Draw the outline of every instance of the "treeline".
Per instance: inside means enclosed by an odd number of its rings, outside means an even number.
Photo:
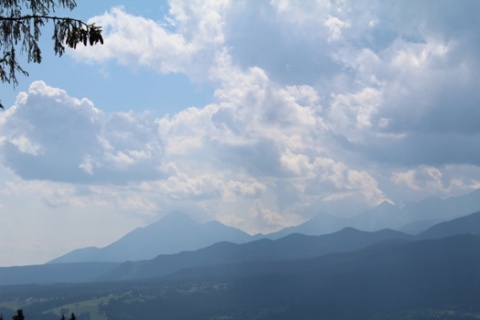
[[[18,309],[16,315],[12,316],[12,320],[25,320],[25,317],[23,313],[23,309]],[[77,318],[74,313],[71,313],[69,320],[77,320]],[[61,320],[68,320],[63,313],[60,319]],[[4,315],[0,314],[0,320],[3,320],[3,316]]]

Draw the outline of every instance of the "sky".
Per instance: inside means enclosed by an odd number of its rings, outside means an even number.
[[[46,29],[42,43],[43,63],[23,65],[31,75],[19,78],[19,86],[1,85],[1,98],[6,110],[0,113],[0,266],[41,264],[77,248],[107,245],[133,229],[150,224],[175,210],[184,211],[199,221],[215,220],[251,233],[267,233],[300,223],[324,212],[347,218],[385,202],[400,206],[433,196],[443,198],[464,194],[480,188],[480,32],[480,22],[476,17],[480,4],[477,0],[449,1],[261,0],[192,0],[162,1],[104,0],[91,5],[78,0],[78,7],[68,14],[103,26],[105,45],[76,48],[60,58],[54,55],[49,33]]]

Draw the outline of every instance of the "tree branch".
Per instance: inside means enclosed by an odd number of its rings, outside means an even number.
[[[82,21],[83,20],[67,17],[54,16],[44,15],[23,15],[25,16],[21,16],[15,17],[16,16],[10,17],[0,16],[0,21],[20,21],[25,20],[40,19],[51,20],[56,21],[54,20],[70,21],[76,23],[78,23],[85,26],[89,26],[91,25]]]

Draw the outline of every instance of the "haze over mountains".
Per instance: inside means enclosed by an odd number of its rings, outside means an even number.
[[[87,248],[75,250],[44,265],[20,267],[0,268],[0,284],[75,282],[130,280],[166,276],[181,270],[215,265],[240,264],[262,261],[277,261],[313,258],[333,253],[354,251],[386,241],[420,241],[464,234],[480,234],[480,195],[477,191],[465,196],[443,200],[431,199],[399,209],[385,203],[376,208],[350,219],[346,219],[324,214],[320,214],[312,219],[296,227],[287,228],[273,234],[252,236],[242,231],[216,222],[198,223],[184,213],[175,212],[144,228],[136,229],[105,248]],[[426,226],[437,220],[443,221],[418,234],[414,235],[382,227],[382,221],[387,227],[393,225],[400,226],[405,222],[412,222],[416,218]],[[465,211],[475,209],[478,213],[465,215]],[[448,220],[448,218],[462,216],[455,219]],[[378,229],[370,232],[364,229]],[[371,224],[376,218],[377,224]]]
[[[439,222],[453,219],[480,210],[480,189],[465,195],[446,199],[431,198],[399,208],[388,203],[384,203],[349,219],[321,213],[304,223],[294,227],[290,227],[271,234],[252,236],[238,229],[226,226],[216,221],[201,223],[196,222],[185,213],[175,212],[146,227],[137,229],[129,233],[117,241],[103,248],[92,247],[75,250],[49,262],[51,263],[94,262],[114,262],[135,261],[152,259],[161,254],[170,254],[200,249],[222,241],[226,241],[239,244],[255,240],[260,238],[279,239],[293,233],[297,233],[305,235],[321,235],[333,233],[349,227],[364,231],[375,231],[385,229],[392,229],[415,235]]]
[[[348,227],[332,233],[317,236],[293,233],[277,239],[278,234],[264,236],[258,239],[242,232],[215,222],[200,224],[183,214],[171,215],[148,227],[136,230],[106,248],[95,250],[95,255],[105,253],[109,258],[122,256],[116,254],[122,250],[141,250],[142,242],[152,251],[149,240],[158,238],[157,232],[161,231],[165,241],[185,234],[185,240],[177,245],[176,250],[200,244],[194,239],[203,239],[203,243],[216,242],[201,248],[166,254],[139,261],[115,262],[102,261],[90,262],[51,263],[33,266],[0,268],[0,313],[13,313],[16,307],[11,307],[11,301],[26,304],[36,319],[55,320],[52,310],[82,310],[84,319],[116,318],[120,320],[143,318],[154,319],[158,316],[175,319],[288,319],[439,319],[476,319],[480,311],[480,210],[474,213],[439,223],[418,234],[409,234],[390,229],[363,231]],[[215,241],[226,236],[237,241]],[[65,256],[73,260],[78,251]],[[311,222],[298,227],[312,227],[315,223]],[[1,303],[2,299],[10,304]]]
[[[238,266],[262,263],[274,265],[278,262],[292,261],[316,258],[342,252],[346,253],[350,252],[355,255],[357,251],[371,246],[380,248],[389,247],[393,250],[399,245],[404,243],[428,241],[461,235],[475,235],[480,236],[480,212],[469,215],[436,225],[418,235],[409,235],[401,232],[388,229],[372,232],[361,231],[351,228],[347,228],[332,234],[317,236],[294,234],[275,240],[265,238],[241,244],[237,244],[229,242],[219,242],[207,247],[193,251],[185,251],[180,253],[158,255],[155,259],[141,261],[120,263],[104,262],[56,263],[35,266],[0,268],[0,284],[5,285],[36,283],[52,283],[61,282],[82,283],[96,281],[135,281],[152,278],[159,278],[173,275],[184,270],[189,270],[195,274],[203,268],[222,268],[228,266]]]
[[[299,233],[307,235],[320,235],[335,232],[346,227],[351,227],[365,231],[374,231],[387,228],[401,231],[412,234],[417,234],[440,222],[457,218],[480,210],[480,189],[457,197],[451,197],[444,200],[439,198],[431,197],[418,202],[399,207],[386,202],[382,203],[378,206],[363,212],[351,218],[342,218],[324,213],[319,214],[301,225],[284,229],[269,235],[270,238],[280,238],[291,233]]]
[[[342,252],[360,249],[381,241],[393,239],[409,239],[408,235],[392,230],[385,230],[370,232],[359,231],[351,228],[347,228],[333,234],[318,236],[309,236],[297,234],[293,234],[277,240],[263,239],[243,244],[236,244],[228,242],[220,242],[206,248],[195,251],[184,252],[172,255],[160,255],[151,260],[125,263],[118,267],[105,278],[109,280],[134,280],[159,277],[174,273],[186,269],[209,266],[246,264],[256,261],[274,261],[304,259],[316,257],[335,252]]]
[[[226,226],[216,221],[212,221],[205,223],[198,223],[189,217],[186,213],[175,212],[168,215],[162,219],[146,227],[136,229],[126,235],[117,241],[103,248],[92,247],[75,250],[50,262],[51,263],[92,262],[119,262],[151,259],[160,254],[167,254],[176,253],[188,250],[196,250],[213,244],[222,241],[229,241],[235,243],[241,243],[253,240],[254,237],[238,229]]]
[[[132,280],[145,279],[165,276],[186,269],[205,267],[231,265],[241,265],[266,261],[272,262],[290,260],[301,260],[324,256],[333,253],[350,252],[381,244],[388,247],[395,247],[401,243],[424,241],[462,235],[480,235],[480,211],[473,214],[436,225],[420,234],[415,236],[388,229],[372,232],[361,231],[351,228],[347,228],[331,234],[318,236],[309,236],[298,234],[293,234],[276,240],[262,239],[243,244],[236,244],[225,242],[218,243],[206,248],[191,252],[184,252],[173,255],[159,255],[154,259],[145,261],[124,263],[107,275],[104,279],[109,280]]]

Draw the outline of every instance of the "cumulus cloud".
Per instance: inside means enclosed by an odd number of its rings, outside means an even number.
[[[101,63],[110,60],[114,60],[123,65],[135,67],[140,67],[152,69],[164,74],[173,73],[185,73],[196,79],[204,79],[204,74],[208,73],[208,67],[211,63],[213,54],[224,41],[223,30],[223,12],[229,1],[175,1],[170,4],[169,15],[165,17],[159,22],[130,14],[121,7],[116,7],[102,15],[91,18],[89,22],[94,22],[104,28],[105,45],[89,48],[78,48],[72,55],[77,58],[95,63]]]
[[[149,67],[165,73],[183,71],[183,65],[189,61],[191,55],[196,49],[192,44],[188,44],[182,35],[170,33],[155,22],[154,21],[131,15],[125,12],[123,8],[118,7],[111,10],[111,12],[90,19],[105,28],[105,38],[108,40],[105,46],[98,46],[90,49],[82,48],[75,52],[75,56],[85,59],[92,62],[101,62],[110,59],[116,59],[120,64]]]
[[[123,183],[133,180],[153,179],[160,176],[161,155],[163,151],[162,142],[158,135],[153,119],[149,119],[148,115],[133,115],[126,113],[121,113],[107,116],[93,105],[88,99],[79,99],[71,97],[63,90],[51,87],[40,80],[32,83],[28,91],[20,93],[15,104],[3,115],[4,120],[0,130],[2,134],[2,154],[4,163],[22,178],[77,183],[91,183],[108,182]]]
[[[406,187],[424,195],[444,195],[456,195],[468,191],[478,189],[480,185],[480,180],[478,175],[480,168],[473,166],[455,165],[453,166],[442,166],[438,167],[426,166],[421,166],[404,171],[396,171],[392,173],[391,179],[395,184]]]

